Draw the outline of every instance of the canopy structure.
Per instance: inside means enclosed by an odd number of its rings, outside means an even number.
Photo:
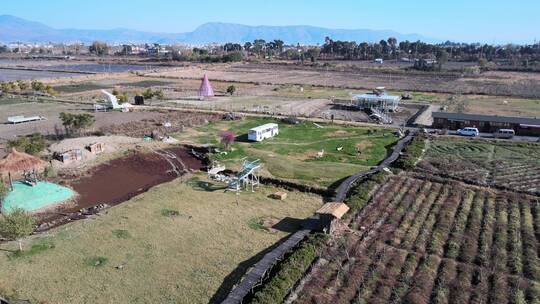
[[[19,152],[14,147],[12,150],[4,159],[0,160],[0,175],[6,175],[11,174],[11,175],[20,177],[26,172],[30,172],[35,170],[40,171],[44,169],[47,165],[47,163],[39,158],[28,154],[23,152]]]
[[[323,215],[330,215],[338,219],[341,219],[344,214],[348,212],[349,208],[346,204],[338,202],[330,202],[325,204],[315,212],[318,214]]]
[[[202,80],[201,85],[198,92],[198,96],[202,98],[207,97],[212,97],[214,96],[214,92],[212,87],[206,74],[205,74]]]

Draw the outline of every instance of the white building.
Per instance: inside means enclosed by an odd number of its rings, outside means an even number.
[[[362,94],[354,94],[353,97],[355,101],[357,107],[361,109],[375,109],[384,112],[392,112],[396,111],[400,103],[401,97],[396,95],[388,95],[384,87],[377,87],[373,92]]]
[[[278,124],[273,123],[269,123],[264,125],[263,125],[250,129],[248,133],[248,140],[253,141],[261,141],[265,139],[273,137],[279,134],[278,125]]]

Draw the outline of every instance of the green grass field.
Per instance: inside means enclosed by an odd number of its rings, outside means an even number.
[[[102,85],[97,83],[91,82],[84,83],[72,84],[56,86],[53,88],[60,93],[77,93],[94,90],[109,89],[112,87],[110,86]]]
[[[142,88],[146,88],[156,86],[163,86],[172,84],[173,83],[169,81],[153,80],[144,80],[140,81],[132,82],[127,82],[119,83],[118,86],[125,86]]]
[[[338,125],[320,124],[321,128],[310,122],[305,122],[298,125],[285,124],[273,119],[249,119],[241,121],[227,122],[226,121],[212,122],[205,126],[197,128],[192,132],[181,133],[177,136],[184,141],[190,141],[200,144],[219,144],[219,134],[224,131],[233,131],[237,137],[237,141],[232,145],[232,150],[225,155],[214,154],[213,158],[224,163],[229,167],[234,168],[240,164],[240,160],[245,157],[262,159],[267,175],[313,185],[327,186],[347,176],[376,165],[387,156],[387,148],[397,142],[397,137],[391,134],[391,129],[364,128]],[[260,142],[247,142],[247,133],[249,129],[270,122],[277,122],[279,126],[279,136]],[[324,150],[324,157],[317,157],[317,153]]]
[[[288,198],[284,201],[269,199],[268,195],[278,189],[262,186],[254,193],[246,192],[241,193],[237,205],[235,192],[224,193],[220,185],[212,185],[202,173],[186,181],[179,179],[153,188],[147,192],[92,218],[71,223],[41,235],[25,239],[23,253],[10,252],[18,247],[15,242],[0,244],[0,295],[29,299],[34,303],[206,303],[219,291],[219,297],[213,299],[221,299],[227,290],[220,287],[224,281],[231,284],[237,281],[254,261],[240,265],[274,244],[296,228],[294,219],[302,219],[311,215],[323,202],[318,196],[295,192],[288,193]],[[287,229],[270,232],[252,224],[264,218],[278,219]],[[234,270],[239,271],[229,277]]]

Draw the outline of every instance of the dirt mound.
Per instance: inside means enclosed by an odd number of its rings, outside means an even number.
[[[203,163],[191,155],[183,148],[174,148],[160,151],[160,153],[149,153],[145,154],[139,153],[116,159],[96,167],[88,175],[81,178],[70,183],[70,186],[80,195],[76,209],[86,208],[105,203],[109,205],[114,205],[127,200],[147,190],[156,185],[173,180],[178,177],[178,173],[189,170],[199,170],[203,167]]]

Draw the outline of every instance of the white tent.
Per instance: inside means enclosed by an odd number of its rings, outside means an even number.
[[[94,106],[96,110],[107,110],[105,109],[121,110],[126,113],[132,106],[132,105],[126,102],[126,103],[119,104],[116,96],[104,90],[100,90],[107,98],[107,105],[103,106],[99,105]]]

